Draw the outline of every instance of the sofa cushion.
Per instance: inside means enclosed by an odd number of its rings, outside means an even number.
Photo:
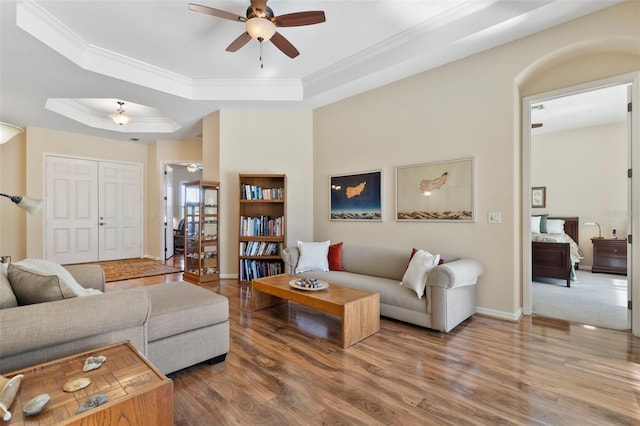
[[[370,276],[343,271],[333,271],[325,272],[313,271],[301,274],[302,276],[314,278],[326,281],[332,284],[349,287],[380,294],[380,304],[395,306],[405,309],[421,313],[425,313],[430,312],[429,307],[429,301],[424,298],[418,299],[413,291],[402,286],[398,285],[398,280]]]
[[[423,250],[419,250],[413,254],[413,255],[401,282],[399,284],[414,291],[420,300],[425,292],[427,275],[431,269],[438,265],[440,255],[435,255]]]
[[[57,262],[49,261],[41,259],[25,259],[12,264],[37,273],[40,275],[56,276],[57,278],[64,298],[70,298],[95,294],[101,294],[101,291],[94,289],[86,289],[79,284],[70,272]]]
[[[328,251],[328,260],[329,270],[334,271],[343,271],[342,258],[342,252],[343,242],[330,245]]]
[[[14,307],[18,306],[18,303],[14,293],[7,276],[7,268],[8,264],[0,264],[0,309]]]
[[[150,299],[150,317],[148,321],[148,341],[150,342],[200,328],[227,321],[229,316],[228,302],[227,298],[213,292],[182,281],[181,281],[143,287]]]
[[[330,241],[316,242],[305,242],[299,241],[297,243],[300,254],[294,273],[298,273],[308,271],[329,271],[328,252]]]
[[[397,284],[402,278],[406,270],[409,261],[406,250],[396,249],[345,245],[342,250],[342,263],[345,271],[371,276],[387,278],[395,280]]]
[[[9,264],[8,269],[8,278],[16,298],[19,305],[26,305],[40,303],[64,299],[65,298],[59,278],[55,275],[51,275],[29,269],[16,264]]]

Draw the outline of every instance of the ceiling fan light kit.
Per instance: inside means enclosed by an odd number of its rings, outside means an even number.
[[[255,17],[247,20],[245,24],[246,29],[250,36],[254,39],[260,42],[269,41],[276,32],[276,28],[274,24],[270,21],[266,19],[262,18]]]

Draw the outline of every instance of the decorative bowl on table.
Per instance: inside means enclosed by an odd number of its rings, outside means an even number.
[[[289,285],[293,288],[301,290],[314,291],[325,290],[330,286],[327,282],[313,278],[300,278],[289,281]]]

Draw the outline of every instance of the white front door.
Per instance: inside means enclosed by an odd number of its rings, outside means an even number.
[[[98,180],[98,162],[92,161],[46,156],[46,223],[45,227],[46,239],[46,259],[64,264],[90,262],[98,259],[98,194],[96,189]]]
[[[140,165],[124,164],[51,156],[47,156],[45,160],[46,167],[45,258],[63,264],[68,264],[141,257],[142,253],[141,237],[142,233],[141,188],[142,177]]]
[[[99,261],[141,257],[141,190],[140,186],[141,178],[141,170],[139,165],[99,162],[99,169],[99,257]]]

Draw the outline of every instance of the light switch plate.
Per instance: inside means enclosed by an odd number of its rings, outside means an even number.
[[[497,224],[501,223],[501,212],[489,212],[488,215],[488,222],[490,223]]]

